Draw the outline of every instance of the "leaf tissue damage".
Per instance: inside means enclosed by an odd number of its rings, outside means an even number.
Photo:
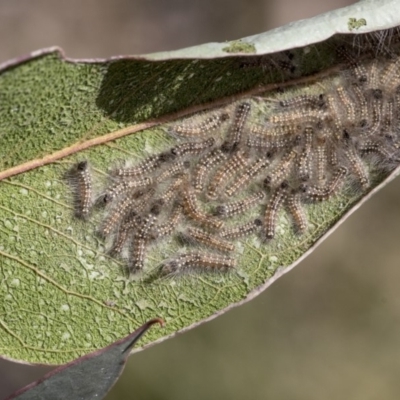
[[[89,95],[77,96],[77,120],[59,128],[62,135],[72,127],[78,142],[152,118],[158,126],[86,150],[2,182],[1,210],[3,223],[1,253],[3,278],[1,286],[3,311],[0,321],[3,331],[1,349],[7,357],[35,362],[61,363],[110,343],[150,318],[158,316],[166,320],[165,335],[184,329],[244,299],[268,281],[279,267],[289,267],[314,244],[338,219],[399,164],[399,32],[395,29],[366,35],[336,36],[322,43],[270,55],[254,56],[243,55],[213,60],[170,60],[154,63],[142,60],[118,60],[97,67],[99,80],[93,79]],[[3,74],[5,79],[16,73],[52,58],[51,65],[66,64],[47,55]],[[19,162],[43,155],[43,147],[21,154]],[[45,151],[62,149],[62,140],[57,136],[56,144],[45,144]],[[160,332],[150,332],[146,343],[159,339]],[[42,136],[48,124],[35,121]],[[57,107],[64,109],[70,100],[61,98]],[[64,147],[74,143],[66,135]],[[82,107],[84,99],[90,99],[88,107]]]

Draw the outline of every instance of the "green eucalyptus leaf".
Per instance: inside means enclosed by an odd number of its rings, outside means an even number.
[[[59,49],[46,49],[0,66],[0,201],[1,329],[0,352],[5,358],[34,363],[61,364],[112,343],[156,315],[167,321],[164,332],[152,331],[144,340],[145,344],[155,343],[191,328],[253,298],[312,251],[330,232],[363,202],[396,174],[374,176],[372,187],[367,191],[340,195],[320,204],[312,204],[307,209],[310,227],[305,235],[295,235],[285,217],[281,217],[277,239],[266,245],[252,238],[241,242],[237,273],[228,275],[201,275],[176,279],[162,279],[151,282],[127,275],[124,262],[107,254],[104,242],[96,234],[101,218],[99,211],[87,222],[75,218],[70,189],[63,178],[68,170],[80,160],[89,160],[94,173],[103,181],[108,169],[120,159],[136,160],[150,153],[163,151],[174,145],[174,139],[168,135],[164,124],[193,113],[219,106],[230,107],[236,100],[289,86],[291,81],[306,82],[309,76],[323,76],[339,63],[333,50],[339,43],[362,43],[361,36],[399,25],[400,5],[396,2],[365,1],[334,12],[231,43],[213,43],[172,52],[136,57],[117,57],[111,60],[78,61],[66,59]],[[168,255],[178,251],[176,244],[156,248],[149,257],[154,268]],[[300,67],[295,72],[282,70],[279,60],[288,48]]]
[[[125,366],[126,361],[133,346],[151,326],[157,323],[163,324],[160,319],[155,319],[148,322],[124,338],[104,348],[77,359],[52,371],[39,380],[31,384],[11,395],[8,399],[30,400],[34,399],[47,400],[63,400],[61,399],[76,400],[83,399],[87,400],[104,398],[121,374]]]

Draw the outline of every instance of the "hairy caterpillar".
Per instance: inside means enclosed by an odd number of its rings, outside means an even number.
[[[280,69],[286,80],[270,86],[256,96],[244,94],[209,111],[202,111],[182,120],[167,124],[164,131],[177,141],[133,165],[111,169],[108,182],[102,190],[105,207],[99,229],[102,236],[113,239],[112,252],[119,253],[125,248],[129,249],[128,266],[132,273],[146,268],[147,249],[157,240],[177,246],[182,230],[190,239],[187,253],[176,256],[163,255],[171,261],[161,262],[163,274],[176,274],[194,270],[219,270],[234,269],[238,248],[235,242],[252,234],[262,239],[265,247],[275,236],[279,212],[285,213],[298,235],[307,235],[310,229],[308,208],[319,207],[309,203],[326,201],[350,188],[361,195],[370,190],[376,174],[386,173],[400,163],[400,31],[393,30],[391,40],[369,37],[356,49],[348,39],[332,40],[333,67],[324,74],[301,76],[301,60],[293,61],[286,52],[275,55],[240,59],[239,68]],[[74,193],[75,213],[79,218],[88,219],[92,208],[94,195],[92,171],[85,160],[73,168],[71,176],[76,189]],[[219,256],[218,252],[230,252],[232,257]],[[202,246],[202,251],[191,251],[195,245]],[[391,47],[382,53],[385,44]],[[159,213],[154,213],[154,207],[159,208]]]

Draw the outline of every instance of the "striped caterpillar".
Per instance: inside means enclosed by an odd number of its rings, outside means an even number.
[[[347,195],[349,187],[357,194],[363,194],[370,190],[376,174],[385,174],[400,164],[400,33],[394,30],[389,52],[377,52],[376,47],[383,48],[389,42],[371,38],[363,44],[365,51],[361,52],[343,39],[339,42],[332,42],[332,58],[336,60],[335,66],[325,74],[294,78],[301,66],[292,62],[285,53],[268,57],[243,58],[240,68],[262,68],[279,67],[286,78],[281,87],[271,85],[256,97],[245,95],[240,99],[208,111],[203,111],[165,126],[166,134],[177,142],[141,160],[111,169],[108,181],[101,191],[104,205],[99,230],[102,237],[112,239],[112,252],[118,254],[127,248],[129,273],[146,272],[148,248],[160,246],[179,246],[182,233],[187,240],[185,252],[177,255],[161,254],[168,260],[160,262],[161,275],[177,275],[191,271],[234,271],[237,266],[238,248],[237,241],[257,236],[265,246],[281,235],[279,214],[285,214],[293,231],[300,235],[306,235],[311,226],[308,222],[310,204],[329,201],[339,194]],[[85,220],[89,218],[96,198],[93,171],[87,160],[78,163],[68,173],[73,187],[75,216]]]

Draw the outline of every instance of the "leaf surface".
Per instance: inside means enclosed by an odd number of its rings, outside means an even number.
[[[396,2],[366,2],[236,42],[217,44],[213,43],[192,48],[141,57],[117,57],[111,60],[74,61],[66,59],[58,49],[48,49],[2,65],[0,77],[0,139],[2,156],[0,162],[0,259],[2,277],[0,281],[1,327],[0,352],[4,357],[27,362],[53,364],[64,363],[115,341],[154,316],[162,317],[167,323],[165,332],[151,331],[144,342],[150,344],[190,328],[254,297],[285,272],[291,269],[352,211],[396,174],[375,176],[369,192],[356,192],[306,207],[311,226],[305,235],[295,235],[287,218],[283,215],[279,221],[278,238],[266,245],[253,238],[239,242],[240,255],[238,273],[231,275],[203,275],[147,282],[127,276],[124,262],[107,254],[104,242],[96,234],[102,216],[97,212],[87,223],[74,218],[71,193],[62,176],[79,160],[89,160],[96,174],[105,180],[107,170],[121,159],[137,160],[147,154],[162,151],[174,145],[174,139],[168,135],[164,124],[197,111],[229,104],[238,99],[276,89],[290,80],[322,74],[337,65],[334,49],[338,42],[350,43],[358,39],[355,35],[399,25],[400,8]],[[265,69],[266,54],[292,48],[293,58],[301,61],[301,68],[293,74],[286,72],[274,61]],[[176,244],[157,247],[150,256],[151,268],[155,268],[165,257],[178,251]],[[281,52],[271,59],[279,60]]]
[[[54,400],[71,399],[69,400],[88,399],[103,399],[108,392],[119,377],[122,372],[131,349],[134,345],[141,337],[153,324],[158,323],[162,324],[162,320],[156,319],[148,322],[126,337],[107,347],[77,359],[52,371],[39,380],[20,390],[8,398],[9,400],[16,399],[22,400],[27,399]]]

